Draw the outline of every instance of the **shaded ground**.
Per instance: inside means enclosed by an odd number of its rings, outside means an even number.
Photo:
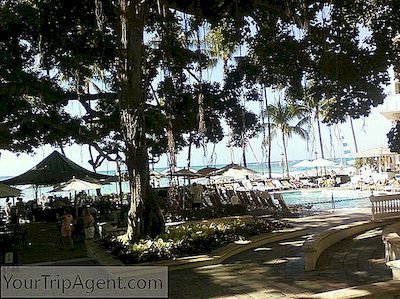
[[[379,228],[340,242],[324,252],[319,259],[316,271],[304,272],[304,260],[301,246],[309,236],[305,236],[281,242],[273,243],[244,252],[231,258],[220,265],[169,272],[169,289],[170,298],[290,298],[298,296],[306,296],[316,293],[391,279],[391,272],[384,262],[384,251]],[[312,231],[322,231],[329,221],[334,225],[352,221],[350,216],[344,216],[340,222],[338,215],[332,215],[331,219],[325,222],[321,219],[315,218],[315,226]],[[353,214],[354,218],[362,218],[363,214],[358,216]]]
[[[298,296],[305,296],[315,293],[391,279],[391,272],[384,262],[384,251],[380,235],[380,231],[376,230],[361,235],[353,239],[348,239],[338,243],[323,253],[319,260],[316,271],[308,272],[303,271],[304,262],[301,247],[305,238],[298,238],[283,242],[270,244],[265,247],[260,247],[235,256],[220,265],[170,272],[169,276],[170,284],[170,298],[222,298],[239,296],[245,298],[286,298]]]
[[[61,241],[61,236],[56,223],[32,223],[27,225],[26,242],[19,241],[17,246],[19,261],[20,264],[40,263],[60,260],[82,258],[87,256],[85,243],[81,242],[75,242],[74,246],[74,250],[72,250],[66,246]]]

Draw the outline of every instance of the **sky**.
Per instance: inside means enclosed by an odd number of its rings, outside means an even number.
[[[370,116],[364,119],[354,120],[354,125],[359,151],[380,146],[387,147],[387,139],[386,135],[393,124],[377,111],[382,107],[377,108],[373,108]],[[17,155],[7,151],[0,151],[0,176],[13,176],[21,174],[34,166],[51,153],[54,149],[49,146],[45,146],[36,150],[34,154],[21,154]],[[339,131],[355,153],[352,135],[349,123],[337,126],[332,134],[334,142],[330,142],[330,138],[329,131],[326,126],[322,127],[325,152],[325,158],[331,158],[330,153],[336,157],[341,157],[340,143],[336,137]],[[314,159],[314,152],[307,152],[307,147],[305,141],[295,137],[289,140],[288,149],[288,160]],[[68,158],[88,169],[92,170],[88,162],[89,159],[87,147],[73,145],[64,149]],[[252,150],[248,148],[247,155],[247,162],[261,162],[263,158],[261,144],[261,137],[250,140]],[[226,146],[226,138],[216,146],[216,160],[217,164],[226,164],[231,162],[230,150]],[[213,148],[210,145],[207,150],[209,156],[205,157],[203,148],[192,150],[192,161],[191,165],[207,165]],[[273,142],[271,157],[273,161],[281,161],[282,148],[278,142]],[[178,166],[185,166],[187,157],[187,147],[179,153],[177,158]],[[105,162],[98,170],[115,170],[115,163],[109,162]],[[234,149],[235,163],[241,163],[242,149]],[[156,167],[164,168],[168,167],[166,155],[163,155]],[[336,147],[335,151],[331,151],[332,144]]]

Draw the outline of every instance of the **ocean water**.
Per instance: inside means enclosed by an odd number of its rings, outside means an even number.
[[[25,202],[35,198],[35,191],[32,185],[27,185],[23,186],[15,186],[24,191],[22,197]],[[268,169],[266,164],[256,163],[248,163],[248,167],[260,174],[268,174]],[[104,185],[101,189],[101,193],[104,194],[118,193],[118,188],[117,183],[110,183],[112,184]],[[275,161],[271,163],[271,171],[274,176],[282,176],[282,163]],[[50,187],[38,187],[38,195],[39,199],[42,195],[50,195],[53,194],[48,192],[54,188]],[[162,178],[160,181],[160,187],[165,187],[169,185],[169,178]],[[129,182],[122,182],[122,191],[125,193],[129,192]],[[300,170],[290,167],[299,161],[289,161],[289,173]],[[114,171],[99,171],[99,173],[111,175],[115,175],[117,173]],[[197,165],[190,168],[197,170],[206,167],[205,165]],[[68,192],[64,192],[60,193],[57,193],[57,195],[69,197],[70,193]],[[212,167],[220,168],[225,166],[227,164],[219,164],[215,165],[212,165]],[[0,206],[5,206],[5,199],[0,197]],[[154,171],[161,172],[167,168],[155,168]],[[0,181],[10,178],[9,176],[0,177]],[[96,191],[92,190],[87,193],[94,195]],[[183,184],[184,183],[183,179],[180,179],[179,184]]]

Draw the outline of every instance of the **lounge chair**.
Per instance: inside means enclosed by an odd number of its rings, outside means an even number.
[[[280,189],[275,185],[273,184],[272,180],[266,180],[265,183],[265,190],[268,191],[272,191]]]
[[[263,200],[267,207],[275,211],[278,211],[278,207],[275,205],[269,192],[265,191],[264,191],[260,193],[260,197],[262,201]]]
[[[289,186],[289,188],[284,186],[279,180],[272,180],[272,182],[278,189],[279,190],[286,190],[291,188]]]
[[[234,183],[233,184],[233,190],[236,191],[246,191],[246,188],[242,186],[242,185],[237,182],[236,182]]]
[[[251,180],[242,180],[241,183],[244,188],[244,189],[248,191],[253,190],[253,186],[250,181]]]
[[[286,215],[291,215],[292,213],[292,212],[286,204],[283,197],[281,193],[274,193],[274,197],[278,202],[283,213],[288,214]]]
[[[301,184],[302,184],[304,188],[313,188],[318,187],[318,184],[313,183],[311,182],[307,179],[301,179],[299,180]]]
[[[265,203],[264,205],[263,202],[262,202],[260,197],[259,196],[259,191],[250,191],[249,194],[250,197],[253,202],[255,203],[256,207],[261,208],[265,207]]]
[[[302,204],[290,206],[290,209],[289,207],[286,203],[281,193],[274,193],[274,197],[279,203],[281,209],[284,214],[290,216],[299,215],[304,214],[304,210],[307,209],[308,213],[309,214],[310,214],[310,210],[312,207],[312,205],[300,205]],[[299,212],[302,211],[301,213]]]
[[[280,182],[283,186],[284,189],[295,189],[295,185],[294,187],[293,185],[288,182],[290,181],[284,180],[280,180]]]

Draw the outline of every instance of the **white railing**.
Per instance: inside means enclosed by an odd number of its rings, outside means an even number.
[[[387,112],[400,111],[400,95],[393,92],[391,92],[388,97],[384,100],[383,104],[379,105],[378,107],[378,111],[381,112]]]
[[[396,217],[400,217],[400,194],[390,194],[392,195],[370,196],[370,200],[372,205],[372,220],[377,220],[391,218]]]

